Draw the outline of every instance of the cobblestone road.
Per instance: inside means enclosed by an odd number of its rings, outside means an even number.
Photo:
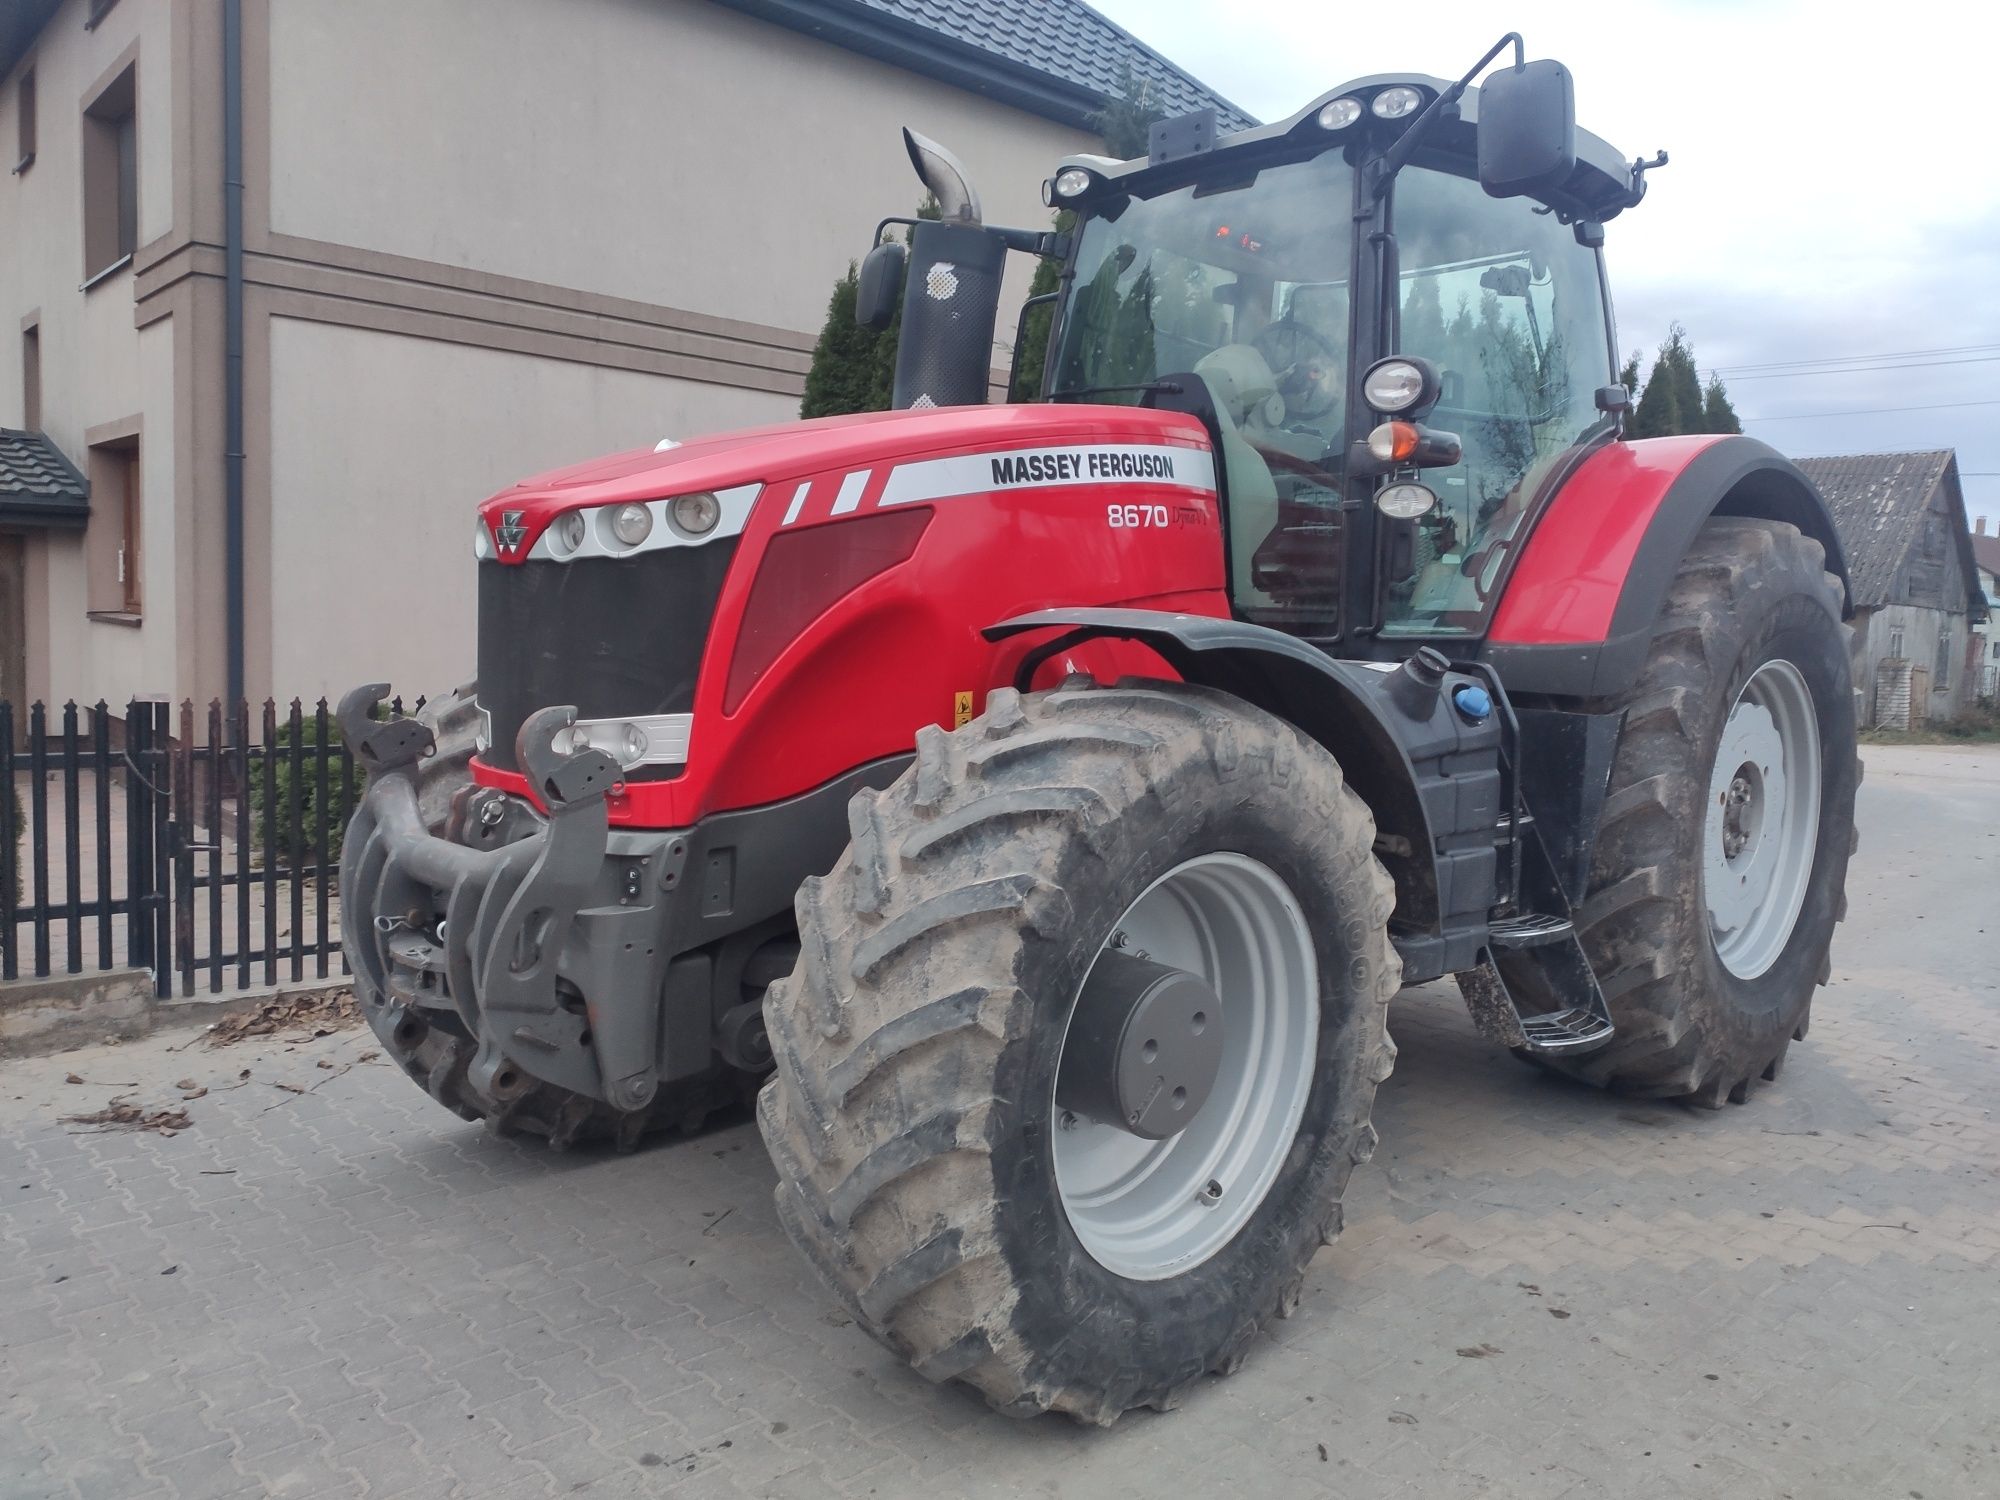
[[[1992,1497],[2000,1481],[2000,753],[1901,748],[1871,751],[1851,909],[1811,1031],[1778,1086],[1717,1114],[1614,1100],[1543,1079],[1477,1042],[1452,991],[1406,995],[1392,1021],[1403,1052],[1378,1109],[1384,1148],[1356,1178],[1345,1237],[1315,1262],[1304,1303],[1230,1380],[1206,1382],[1176,1414],[1132,1416],[1108,1432],[995,1417],[970,1398],[926,1386],[847,1324],[793,1256],[773,1220],[770,1171],[747,1123],[631,1156],[550,1157],[456,1123],[378,1060],[365,1033],[208,1051],[185,1034],[5,1066],[0,1085],[0,1496],[396,1497],[957,1495],[1598,1496]],[[174,1137],[58,1124],[121,1093],[144,1105],[175,1104],[182,1078],[209,1089]]]

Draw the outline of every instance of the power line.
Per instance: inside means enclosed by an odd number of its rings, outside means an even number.
[[[1962,402],[1942,403],[1891,408],[1873,408],[1747,417],[1740,417],[1741,421],[1785,421],[1879,414],[1890,414],[2000,405],[2000,398]]]
[[[1865,365],[1849,365],[1832,368],[1771,370],[1767,372],[1731,375],[1730,380],[1744,380],[1794,377],[1914,369],[1929,369],[1964,364],[2000,361],[2000,353],[1957,358]]]
[[[1718,367],[1718,373],[1727,374],[1808,366],[1821,366],[1862,362],[1985,352],[2000,349],[2000,342],[1903,351],[1886,351],[1848,356],[1807,357],[1733,366]]]

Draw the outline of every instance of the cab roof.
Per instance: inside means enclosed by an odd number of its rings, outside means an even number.
[[[1084,206],[1107,190],[1142,193],[1166,189],[1205,177],[1226,162],[1288,159],[1322,150],[1382,124],[1364,109],[1374,95],[1391,86],[1412,86],[1424,93],[1425,106],[1451,86],[1449,80],[1416,73],[1387,73],[1359,78],[1327,91],[1284,120],[1218,136],[1212,149],[1158,164],[1144,158],[1121,162],[1099,156],[1077,155],[1063,159],[1056,172],[1075,165],[1091,173],[1102,184],[1078,201]],[[1581,220],[1607,221],[1635,202],[1633,167],[1605,140],[1580,128],[1576,131],[1576,164],[1565,184],[1541,198],[1566,221]],[[1470,86],[1456,105],[1456,118],[1441,119],[1414,161],[1459,158],[1469,164],[1475,157],[1480,89]],[[1330,132],[1318,124],[1319,111],[1327,104],[1345,96],[1361,100],[1365,113],[1354,125]]]

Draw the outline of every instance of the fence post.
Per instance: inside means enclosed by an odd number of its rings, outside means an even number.
[[[172,800],[170,703],[162,699],[150,705],[149,748],[146,764],[148,777],[153,784],[152,819],[149,838],[153,869],[149,901],[152,913],[155,990],[157,998],[171,999],[174,962],[174,927],[170,896],[172,889],[172,860],[176,838]]]
[[[29,762],[31,777],[29,791],[30,848],[33,925],[33,960],[35,977],[46,978],[50,972],[49,890],[47,862],[48,849],[47,762],[47,720],[45,706],[37,701],[30,708],[29,739]]]
[[[194,725],[192,700],[183,698],[180,705],[178,742],[173,748],[172,796],[175,802],[173,825],[173,903],[175,936],[182,997],[192,997],[194,981],[194,932],[195,906],[194,855],[191,839],[195,803],[193,787]]]
[[[19,879],[19,845],[21,830],[16,826],[15,811],[16,774],[14,744],[14,709],[11,703],[0,700],[0,979],[11,980],[18,977],[17,930],[17,886]]]

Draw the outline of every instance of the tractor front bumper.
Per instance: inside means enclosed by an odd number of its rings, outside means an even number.
[[[370,1023],[390,1046],[409,1019],[448,1025],[467,1041],[466,1083],[497,1105],[536,1078],[627,1111],[649,1104],[660,1082],[659,999],[669,955],[664,938],[689,841],[673,832],[609,830],[604,796],[617,781],[616,765],[595,749],[565,756],[554,749],[555,736],[574,719],[570,709],[544,709],[522,726],[519,748],[549,812],[546,818],[517,797],[467,786],[457,797],[442,835],[429,829],[419,803],[418,769],[434,749],[429,731],[413,720],[372,721],[367,713],[386,688],[360,688],[340,705],[343,731],[370,778],[345,840],[341,865],[344,946]],[[710,1062],[705,1037],[699,1067]]]

